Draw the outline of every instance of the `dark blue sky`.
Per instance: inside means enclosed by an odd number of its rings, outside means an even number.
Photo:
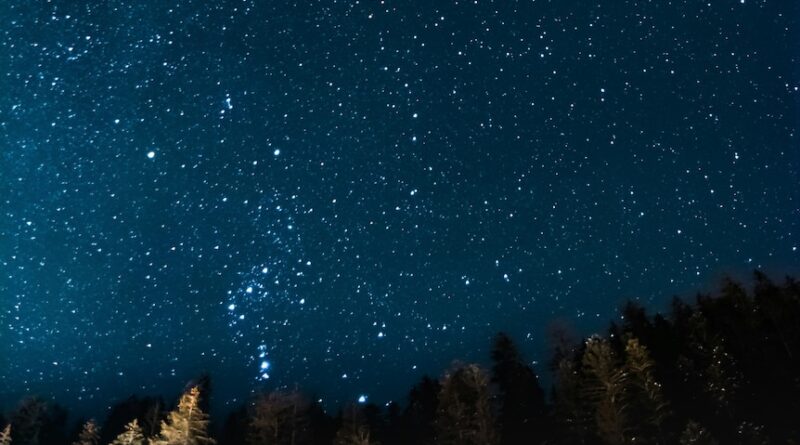
[[[726,272],[797,270],[800,242],[798,122],[797,5],[790,1],[458,1],[324,1],[46,2],[10,0],[0,4],[0,397],[6,408],[25,392],[45,395],[80,412],[96,413],[130,392],[176,394],[187,380],[206,370],[214,377],[217,407],[241,402],[254,388],[299,384],[335,404],[365,396],[377,403],[399,398],[422,373],[438,374],[453,359],[484,360],[492,333],[507,330],[545,373],[547,323],[565,318],[582,333],[604,328],[624,298],[635,297],[660,310],[672,295],[710,286]]]

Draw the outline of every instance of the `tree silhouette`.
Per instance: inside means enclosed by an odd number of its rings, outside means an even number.
[[[309,408],[309,402],[298,392],[273,392],[261,396],[256,401],[252,410],[248,438],[248,443],[252,445],[295,445],[308,443],[309,430],[307,412]]]
[[[439,397],[436,422],[436,443],[442,445],[490,445],[495,444],[499,441],[494,428],[494,420],[491,412],[488,387],[489,381],[485,372],[476,365],[472,364],[458,367],[444,377]]]
[[[411,389],[405,408],[392,401],[385,409],[376,405],[351,405],[336,418],[327,414],[321,403],[302,397],[298,391],[264,394],[232,413],[221,434],[221,445],[366,445],[380,442],[386,445],[515,445],[520,444],[605,445],[731,444],[738,445],[795,444],[800,436],[800,319],[800,283],[788,277],[780,286],[757,272],[750,287],[726,279],[717,294],[699,294],[693,303],[674,298],[669,315],[648,315],[643,307],[631,302],[622,307],[622,319],[612,323],[605,336],[595,335],[582,342],[569,340],[564,330],[557,332],[552,364],[554,378],[551,406],[545,401],[537,377],[506,334],[497,334],[492,344],[491,386],[487,374],[477,365],[455,366],[439,381],[425,377]],[[161,399],[132,397],[112,407],[99,437],[97,425],[91,421],[82,426],[73,445],[145,445],[149,436],[153,445],[213,445],[203,404],[209,399],[197,385],[210,389],[210,376],[203,375],[181,397],[176,409],[163,418]],[[64,432],[66,410],[37,398],[25,398],[9,416],[9,423],[0,433],[0,445],[69,445]]]
[[[680,445],[717,445],[717,443],[706,429],[694,421],[689,421],[680,438]]]
[[[495,338],[491,355],[494,362],[492,370],[492,382],[497,385],[500,405],[498,419],[498,426],[501,432],[500,441],[501,445],[532,444],[540,443],[545,439],[546,411],[545,397],[536,375],[532,368],[524,363],[516,347],[510,337],[503,333],[499,333]]]
[[[65,440],[64,428],[67,415],[66,411],[58,405],[47,403],[37,397],[30,397],[22,400],[11,416],[11,436],[15,445],[47,445],[55,443],[63,444]]]
[[[410,443],[426,445],[432,443],[435,433],[435,421],[439,400],[439,394],[441,390],[441,385],[438,381],[424,375],[419,383],[410,390],[407,405],[400,418],[401,443]]]
[[[349,405],[343,412],[341,416],[341,423],[334,440],[334,445],[377,445],[378,443],[374,438],[366,421],[362,411],[357,405]]]

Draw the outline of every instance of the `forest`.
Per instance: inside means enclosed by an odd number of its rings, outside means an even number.
[[[553,353],[547,371],[553,374],[553,388],[543,389],[536,372],[518,351],[512,339],[503,333],[496,334],[487,366],[456,362],[438,378],[424,377],[410,390],[404,403],[380,407],[372,404],[352,404],[331,413],[298,389],[262,393],[214,424],[209,417],[210,378],[206,375],[190,383],[174,405],[157,398],[133,396],[113,406],[102,423],[90,419],[69,427],[65,408],[34,396],[22,400],[14,410],[0,417],[0,445],[324,445],[477,445],[594,444],[617,445],[640,444],[723,445],[800,444],[800,283],[791,277],[777,284],[757,270],[750,286],[726,279],[713,294],[699,294],[690,302],[675,297],[667,314],[650,314],[641,306],[629,301],[604,333],[573,342],[564,329],[552,329]]]

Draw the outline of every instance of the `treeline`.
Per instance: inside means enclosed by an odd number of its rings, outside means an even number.
[[[207,376],[191,383],[174,408],[168,409],[160,399],[134,397],[114,406],[102,428],[90,420],[70,437],[64,433],[65,410],[34,397],[21,402],[0,434],[0,445],[214,445],[410,445],[661,444],[712,444],[727,445],[800,444],[800,285],[791,277],[779,286],[757,271],[752,292],[727,279],[715,296],[699,294],[692,304],[674,298],[669,315],[648,315],[642,307],[630,302],[623,308],[621,319],[611,325],[606,335],[595,335],[576,344],[556,330],[551,368],[555,379],[550,395],[545,394],[533,369],[520,355],[509,336],[498,334],[494,340],[489,370],[474,364],[455,364],[439,379],[424,378],[412,388],[404,405],[349,405],[333,416],[299,391],[278,391],[262,394],[230,415],[213,438],[209,431],[208,404],[210,381]]]

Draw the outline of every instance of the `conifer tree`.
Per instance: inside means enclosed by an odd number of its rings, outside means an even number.
[[[144,445],[145,439],[141,428],[138,423],[137,418],[125,425],[125,431],[118,436],[115,440],[111,442],[111,445]]]
[[[152,445],[208,445],[216,442],[208,436],[208,416],[199,407],[199,389],[195,386],[181,396],[177,409],[171,412],[166,420],[162,421],[161,430],[157,438],[151,441]]]
[[[680,445],[717,445],[717,443],[706,429],[694,421],[689,421],[680,438]]]
[[[247,439],[249,445],[296,445],[306,443],[309,435],[309,421],[308,417],[309,403],[299,392],[286,393],[282,392],[273,392],[258,398],[253,406]]]
[[[492,382],[496,384],[499,390],[500,406],[498,420],[498,426],[501,432],[500,443],[504,445],[524,444],[529,445],[541,442],[544,438],[545,415],[546,411],[544,393],[539,384],[537,376],[531,367],[524,363],[516,347],[512,341],[506,334],[500,333],[495,337],[492,353],[494,364],[492,371]]]
[[[592,410],[581,395],[581,383],[576,360],[564,355],[555,365],[556,385],[553,390],[554,411],[557,428],[560,437],[568,444],[576,444],[583,443],[593,430],[594,419]]]
[[[461,367],[445,376],[440,393],[436,424],[437,430],[436,443],[442,445],[492,445],[498,442],[489,400],[488,379],[485,372],[475,364]]]
[[[0,432],[0,445],[10,445],[12,441],[11,436],[11,425],[7,424],[4,429]]]
[[[627,415],[625,407],[625,391],[626,375],[619,365],[617,358],[608,341],[599,337],[592,337],[586,343],[586,347],[582,360],[583,384],[583,396],[593,404],[597,434],[603,442],[609,445],[621,445],[627,443]]]
[[[625,349],[626,358],[625,363],[625,369],[627,373],[628,395],[638,428],[650,442],[660,442],[659,438],[663,437],[662,428],[669,411],[668,405],[663,396],[661,386],[656,380],[653,374],[654,364],[646,347],[635,338],[629,338],[626,344]]]
[[[23,400],[11,416],[11,424],[13,425],[12,436],[16,444],[33,445],[39,445],[41,442],[42,429],[47,417],[47,408],[45,403],[39,399],[34,397],[30,397]]]
[[[376,445],[379,443],[371,437],[371,432],[364,419],[361,411],[354,405],[352,405],[345,410],[342,416],[342,421],[334,440],[334,445]]]
[[[88,420],[84,425],[80,433],[77,441],[73,442],[73,445],[97,445],[99,441],[99,429],[97,425],[94,420]]]

